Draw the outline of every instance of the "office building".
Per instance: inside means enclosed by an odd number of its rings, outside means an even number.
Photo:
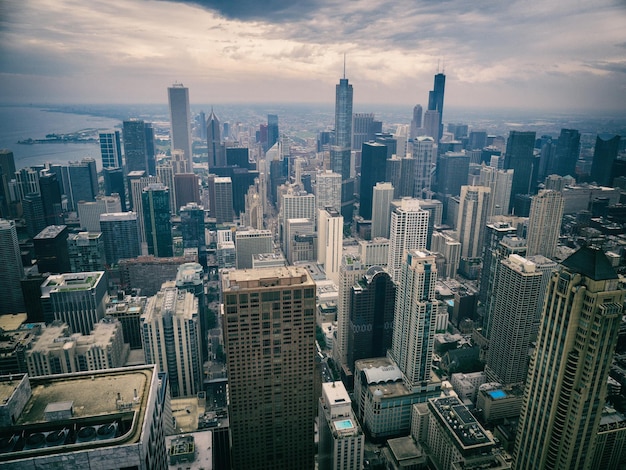
[[[611,186],[613,177],[612,174],[613,164],[618,154],[620,143],[620,136],[609,134],[598,134],[596,140],[590,178],[594,182],[600,186]]]
[[[365,436],[351,409],[351,400],[342,382],[328,382],[322,384],[322,395],[319,400],[318,416],[320,421],[318,455],[319,470],[358,470],[363,469]]]
[[[224,147],[222,143],[221,137],[220,122],[212,109],[207,121],[207,130],[208,160],[209,170],[215,167],[221,167],[226,166],[226,159]]]
[[[428,111],[434,111],[438,112],[438,122],[437,131],[435,142],[438,143],[440,138],[443,134],[443,126],[442,121],[444,104],[445,82],[446,77],[444,73],[438,72],[434,77],[434,84],[433,89],[429,93]],[[425,122],[423,127],[427,127],[427,123]],[[426,114],[424,118],[426,122]],[[426,134],[428,135],[435,136],[430,134]]]
[[[161,161],[156,168],[156,174],[158,181],[170,189],[170,213],[173,215],[177,214],[178,212],[179,205],[177,201],[175,188],[174,177],[174,170],[171,161]]]
[[[144,171],[149,175],[148,156],[148,149],[146,139],[146,125],[144,121],[135,119],[131,120],[123,121],[123,139],[126,174],[135,171]]]
[[[424,127],[423,129],[424,135],[432,138],[438,145],[441,138],[441,134],[439,128],[440,115],[438,111],[434,110],[428,110],[424,112],[423,123]]]
[[[485,371],[490,382],[497,382],[503,385],[523,384],[526,380],[528,365],[528,353],[533,325],[536,315],[538,306],[544,300],[540,298],[542,279],[542,274],[530,260],[514,254],[501,261],[494,284],[492,310],[489,314],[491,318],[490,343]]]
[[[224,304],[224,341],[229,373],[229,418],[231,434],[233,468],[282,469],[297,469],[314,468],[314,422],[315,406],[314,383],[315,333],[315,285],[306,269],[299,267],[283,267],[223,272],[222,285]]]
[[[357,151],[361,150],[363,143],[373,140],[375,136],[375,117],[373,113],[354,113],[352,121],[352,150]]]
[[[44,170],[40,172],[39,179],[40,194],[44,213],[46,226],[50,225],[63,224],[63,213],[61,189],[59,180],[56,174],[48,170]]]
[[[175,284],[179,291],[186,291],[191,293],[196,297],[198,304],[198,316],[200,329],[199,333],[201,345],[200,354],[201,352],[201,365],[209,359],[208,334],[209,334],[207,313],[207,301],[205,296],[203,279],[204,275],[203,267],[198,263],[184,263],[179,268],[176,277]]]
[[[316,178],[315,192],[317,209],[324,209],[329,207],[339,211],[341,210],[341,175],[328,170],[317,173]]]
[[[490,166],[481,165],[479,180],[479,186],[489,187],[490,193],[488,214],[488,218],[508,214],[508,209],[511,196],[511,192],[514,170],[503,170]]]
[[[279,124],[278,115],[272,114],[267,114],[267,149],[271,148],[279,139]]]
[[[506,236],[515,236],[517,232],[517,228],[508,221],[495,221],[487,224],[485,228],[482,268],[481,272],[479,297],[481,302],[485,303],[493,290],[493,283],[495,280],[495,272],[497,263],[509,255],[499,255],[500,241]],[[524,242],[524,251],[522,257],[526,254]]]
[[[1,422],[3,442],[8,443],[0,457],[0,467],[9,470],[21,470],[31,468],[89,468],[93,469],[130,468],[141,470],[168,470],[164,428],[168,399],[166,376],[159,374],[157,365],[142,365],[109,370],[81,372],[32,378],[25,375],[0,377],[4,416],[12,417]]]
[[[391,204],[394,197],[394,188],[391,183],[384,182],[382,183],[376,183],[372,192],[372,216],[371,237],[374,238],[378,237],[389,238],[390,234]]]
[[[622,315],[624,292],[618,285],[618,277],[604,253],[597,249],[585,247],[580,249],[562,262],[560,270],[552,275],[547,290],[536,349],[531,359],[514,451],[514,468],[590,468],[607,391],[607,379],[613,356]]]
[[[511,196],[509,204],[509,211],[513,208],[516,195],[530,194],[533,192],[535,185],[536,168],[534,154],[534,149],[536,132],[511,131],[507,140],[505,156],[504,157],[504,168],[514,170],[511,191]]]
[[[285,232],[285,237],[286,243],[284,247],[284,254],[289,263],[293,264],[297,261],[308,260],[312,258],[304,251],[307,251],[303,245],[307,239],[315,239],[317,244],[318,237],[314,236],[315,230],[313,219],[299,218],[297,219],[288,219],[286,223]],[[316,245],[313,251],[316,253],[315,259],[317,259],[318,248]]]
[[[120,259],[119,263],[120,281],[120,288],[126,292],[130,292],[134,289],[139,289],[142,295],[149,296],[153,296],[160,290],[163,283],[176,278],[179,266],[188,262],[198,262],[196,254],[184,254],[186,255],[176,257],[160,258],[153,256],[141,256],[131,259]]]
[[[25,196],[22,200],[22,214],[26,227],[26,231],[29,237],[34,237],[47,226],[42,199],[40,194],[31,193]]]
[[[423,131],[422,126],[422,114],[423,110],[422,105],[418,104],[414,106],[413,111],[412,117],[410,125],[410,129],[409,138],[411,141],[422,134]]]
[[[413,179],[413,192],[412,196],[416,198],[425,198],[430,199],[432,194],[431,181],[432,176],[436,159],[434,150],[435,146],[435,142],[432,137],[425,136],[421,136],[415,138],[412,142],[412,153],[415,164]]]
[[[128,350],[125,346],[121,322],[111,319],[104,319],[96,324],[89,335],[85,335],[78,333],[72,333],[67,325],[63,323],[56,323],[43,327],[40,334],[26,353],[26,360],[29,377],[35,377],[56,374],[64,374],[85,371],[93,371],[105,369],[113,369],[124,366],[128,355]]]
[[[173,397],[193,397],[202,389],[202,368],[200,330],[198,307],[198,301],[192,293],[178,288],[172,283],[165,283],[160,291],[148,299],[144,313],[141,318],[141,327],[143,346],[146,364],[159,364],[159,370],[167,373],[169,379],[171,392]]]
[[[69,198],[69,206],[76,210],[80,201],[93,201],[99,192],[97,179],[96,164],[94,158],[85,158],[78,162],[69,162],[68,168],[70,191]]]
[[[336,280],[342,255],[343,247],[343,224],[344,220],[340,213],[333,209],[326,209],[322,210],[318,210],[318,247],[317,252],[318,258],[317,260],[319,264],[323,264],[327,279]]]
[[[120,138],[120,131],[116,130],[112,130],[110,131],[100,132],[99,136],[102,164],[102,168],[123,168],[121,143]]]
[[[252,254],[272,253],[274,251],[273,246],[273,237],[270,230],[254,230],[244,230],[235,232],[235,241],[237,261],[237,269],[248,269],[252,268]]]
[[[461,186],[460,202],[456,227],[458,238],[461,243],[461,258],[476,258],[481,256],[483,248],[485,226],[486,226],[491,193],[489,187],[477,186]]]
[[[48,226],[33,238],[36,259],[39,272],[62,273],[66,273],[70,271],[69,255],[67,246],[68,230],[67,225],[58,225],[54,226]]]
[[[198,253],[198,258],[201,265],[206,266],[207,261],[206,246],[206,233],[204,219],[205,212],[204,207],[195,203],[190,203],[180,208],[180,215],[181,221],[180,228],[183,240],[183,249],[191,248],[196,249]]]
[[[87,335],[92,331],[94,327],[104,316],[109,296],[107,292],[107,277],[105,271],[95,272],[69,273],[49,276],[41,286],[41,300],[44,307],[44,315],[46,323],[50,323],[56,319],[69,325],[71,332]]]
[[[200,192],[199,177],[193,173],[174,173],[174,188],[177,212],[184,206],[191,203],[200,203]]]
[[[576,166],[580,153],[580,134],[578,130],[572,129],[561,129],[559,137],[557,142],[553,161],[548,166],[550,171],[547,174],[556,174],[562,176],[576,176]]]
[[[173,245],[169,196],[169,188],[159,183],[154,183],[145,187],[142,192],[142,205],[148,253],[158,257],[169,257],[173,256]]]
[[[392,345],[390,352],[391,357],[403,373],[409,387],[422,385],[430,380],[437,312],[439,306],[435,296],[435,287],[437,275],[436,258],[431,252],[410,249],[405,253],[398,282]]]
[[[0,149],[0,217],[7,219],[11,218],[15,210],[15,207],[11,200],[9,185],[16,172],[14,157],[13,152],[7,149]]]
[[[385,172],[387,157],[387,146],[376,142],[365,142],[362,146],[361,172],[359,198],[360,204],[359,213],[362,218],[366,220],[371,220],[372,216],[372,204],[373,188],[376,183],[381,182],[385,180]]]
[[[441,254],[444,259],[444,263],[443,268],[438,271],[438,274],[441,279],[454,279],[460,266],[461,252],[461,244],[451,231],[435,231],[432,237],[431,248],[433,252]]]
[[[352,371],[356,360],[385,356],[392,343],[394,320],[394,311],[396,291],[396,286],[387,272],[379,266],[373,266],[366,271],[365,275],[352,286],[351,299],[350,321],[348,331],[348,344],[347,351],[348,361],[347,365]]]
[[[551,190],[541,190],[538,194],[532,197],[531,205],[528,223],[527,248],[527,255],[530,256],[539,254],[551,259],[555,256],[560,234],[564,203],[562,194],[560,192]]]
[[[119,195],[122,211],[125,211],[127,207],[126,200],[126,195],[124,179],[124,172],[123,168],[103,168],[104,188],[104,192],[107,197],[115,194]]]
[[[67,241],[70,266],[70,271],[74,273],[96,271],[104,271],[106,262],[105,255],[104,240],[101,232],[81,232],[68,235]]]
[[[3,261],[0,267],[0,283],[4,289],[2,302],[0,302],[0,314],[19,313],[25,311],[25,305],[20,281],[24,277],[24,273],[15,223],[14,221],[0,219],[0,254]]]
[[[232,181],[230,177],[215,177],[214,182],[215,208],[215,214],[212,214],[218,224],[228,223],[232,223],[234,219],[232,189]]]
[[[390,244],[389,253],[388,270],[394,281],[398,282],[399,280],[405,254],[408,250],[417,249],[425,249],[427,244],[428,226],[430,213],[426,210],[422,209],[418,200],[407,198],[401,200],[392,202],[391,220],[390,229]]]
[[[285,237],[285,231],[286,221],[290,219],[296,219],[307,218],[315,221],[316,217],[315,200],[315,195],[296,190],[290,187],[287,191],[280,196],[280,204],[279,217],[282,234],[281,240],[284,248],[286,242]]]
[[[345,75],[336,86],[335,109],[335,135],[334,144],[331,148],[330,163],[330,169],[334,172],[342,175],[342,180],[348,180],[351,176],[350,159],[351,155],[352,139],[352,125],[353,89]]]
[[[445,204],[448,196],[460,196],[461,186],[467,185],[469,169],[469,156],[462,152],[447,152],[438,157],[436,170],[437,178],[437,198]]]
[[[138,350],[142,349],[142,340],[140,324],[140,319],[146,306],[147,297],[143,296],[126,294],[122,291],[118,291],[117,295],[109,298],[109,301],[106,306],[106,316],[116,319],[122,326],[123,336],[124,340],[129,346],[131,350]]]
[[[80,225],[81,229],[91,232],[96,232],[100,231],[100,217],[102,214],[113,213],[118,213],[122,211],[120,198],[117,196],[98,196],[95,201],[91,201],[87,202],[83,201],[79,202],[77,206]]]
[[[359,255],[364,265],[368,268],[374,266],[380,266],[386,269],[389,257],[388,255],[389,251],[389,239],[378,237],[370,240],[358,240],[359,250]]]
[[[168,88],[168,100],[170,113],[171,133],[171,150],[182,150],[191,168],[193,161],[191,131],[191,113],[189,103],[189,89],[181,84],[176,83]]]
[[[100,229],[104,244],[105,258],[108,265],[111,266],[116,265],[120,259],[135,258],[141,254],[141,249],[139,239],[137,214],[133,212],[121,212],[117,213],[102,214],[100,217]]]

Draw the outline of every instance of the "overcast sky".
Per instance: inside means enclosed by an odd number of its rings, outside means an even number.
[[[167,103],[166,87],[177,81],[189,87],[192,104],[251,102],[334,102],[334,86],[343,73],[343,54],[347,56],[346,76],[354,86],[355,109],[358,103],[425,104],[439,65],[447,75],[445,105],[463,107],[520,107],[558,111],[576,109],[626,111],[626,2],[622,0],[488,0],[219,0],[175,1],[147,0],[0,0],[0,103]]]

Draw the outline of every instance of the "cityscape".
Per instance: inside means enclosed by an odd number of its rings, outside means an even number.
[[[626,94],[623,77],[623,6],[603,1],[593,13],[579,6],[553,25],[543,56],[528,29],[554,10],[552,4],[529,6],[509,28],[492,27],[500,45],[472,31],[472,26],[507,16],[510,6],[488,12],[470,6],[458,16],[458,36],[450,26],[430,27],[444,12],[436,5],[334,5],[328,1],[235,5],[212,2],[114,0],[98,9],[64,0],[55,5],[40,0],[3,11],[0,107],[0,398],[0,469],[306,469],[337,470],[626,469]],[[515,38],[528,44],[517,56],[520,61],[560,59],[554,69],[533,79],[499,55]],[[584,45],[566,32],[584,18],[597,33]],[[104,33],[114,48],[122,38],[136,38],[123,54],[104,54],[98,39]],[[208,41],[211,66],[210,74],[194,56]],[[187,65],[164,78],[156,61]],[[421,52],[409,63],[410,39],[419,40]],[[46,17],[51,22],[35,33],[30,23]],[[443,42],[438,48],[421,36],[422,31]],[[484,60],[486,78],[470,61]],[[372,23],[353,30],[352,25],[371,16]],[[169,31],[155,30],[170,15]],[[95,77],[109,66],[110,80]],[[20,55],[37,65],[24,67]],[[483,47],[501,61],[487,59]],[[109,28],[125,25],[123,34]]]

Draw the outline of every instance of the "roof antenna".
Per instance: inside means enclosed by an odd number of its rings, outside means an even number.
[[[343,66],[344,64],[343,71],[343,77],[345,80],[346,76],[346,54],[344,51],[344,62]]]
[[[437,73],[439,73],[440,69],[440,59],[438,59]]]

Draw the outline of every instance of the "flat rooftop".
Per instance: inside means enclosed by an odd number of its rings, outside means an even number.
[[[494,445],[493,441],[485,432],[485,431],[468,409],[457,397],[451,396],[447,397],[429,399],[431,409],[438,416],[439,420],[448,431],[454,437],[461,448],[469,450]]]
[[[307,270],[301,267],[291,266],[286,266],[282,267],[274,267],[225,271],[223,273],[223,292],[229,292],[235,290],[241,289],[277,286],[302,285],[315,286]]]

